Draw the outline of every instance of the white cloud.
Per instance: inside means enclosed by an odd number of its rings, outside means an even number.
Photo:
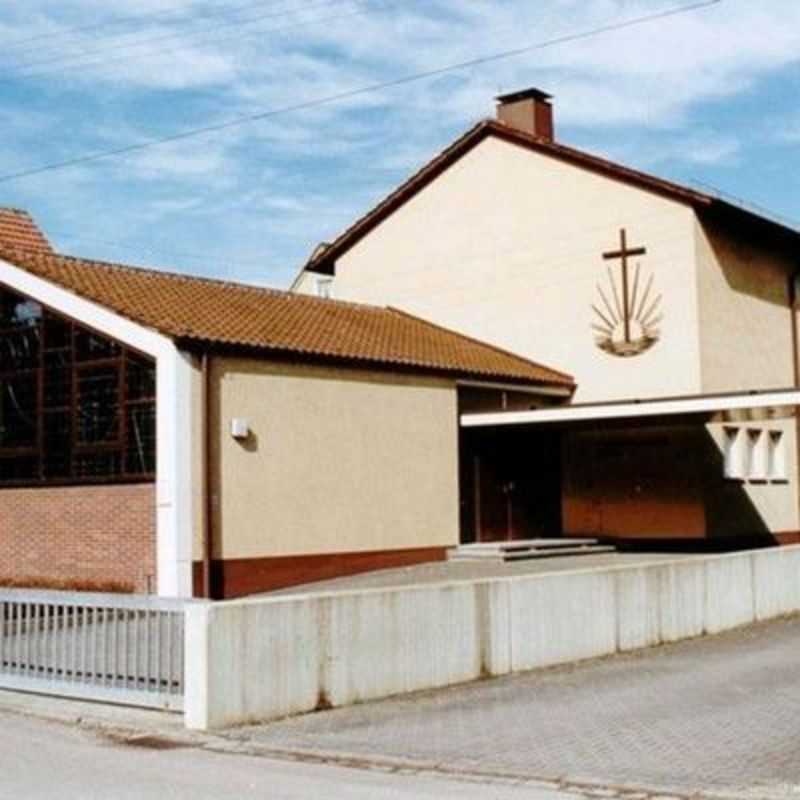
[[[716,126],[707,109],[750,95],[763,82],[796,68],[800,57],[800,4],[795,0],[725,0],[714,7],[484,65],[294,113],[278,115],[210,136],[192,139],[15,183],[0,184],[0,201],[40,207],[59,229],[78,229],[127,242],[150,236],[154,223],[167,226],[158,240],[187,239],[186,251],[208,250],[211,272],[224,256],[233,271],[237,255],[242,261],[241,276],[252,275],[253,254],[265,252],[262,269],[282,276],[320,239],[329,238],[480,117],[492,115],[494,94],[535,84],[555,93],[558,134],[642,166],[676,165],[698,170],[739,165],[757,132]],[[0,156],[3,173],[267,110],[282,108],[410,74],[672,8],[683,0],[543,0],[534,4],[501,0],[289,0],[235,12],[244,1],[214,0],[74,0],[68,4],[32,0],[0,6],[0,40],[13,43],[0,53],[9,97],[0,114],[6,134]],[[20,64],[87,52],[77,63],[26,68],[39,77],[25,79]],[[761,137],[800,142],[800,122],[794,117]],[[252,20],[247,25],[220,24],[225,20]],[[135,18],[103,29],[100,23]],[[33,35],[38,40],[12,46]]]

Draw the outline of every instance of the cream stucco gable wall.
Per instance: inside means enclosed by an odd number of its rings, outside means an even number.
[[[708,393],[757,389],[786,388],[794,385],[792,314],[790,310],[790,280],[800,265],[800,258],[787,245],[769,244],[766,236],[758,236],[712,220],[697,220],[696,225],[701,342],[702,389]]]
[[[343,255],[337,262],[334,292],[338,298],[395,306],[574,374],[579,384],[578,401],[693,394],[700,390],[700,352],[698,338],[698,284],[695,273],[694,212],[688,207],[492,137],[482,142]],[[602,305],[596,286],[608,287],[607,267],[601,253],[617,248],[620,228],[627,228],[630,245],[645,245],[649,252],[640,260],[645,274],[653,274],[653,295],[662,294],[663,321],[660,340],[646,353],[626,359],[610,355],[595,346],[593,304]],[[619,285],[619,265],[612,270]]]

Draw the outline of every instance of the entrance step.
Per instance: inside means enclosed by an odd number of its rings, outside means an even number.
[[[476,543],[463,545],[448,551],[448,560],[484,560],[500,562],[507,562],[541,558],[615,552],[616,548],[610,545],[605,545],[594,539],[564,538],[526,540]]]

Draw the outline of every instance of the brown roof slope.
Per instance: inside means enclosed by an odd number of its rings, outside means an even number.
[[[0,244],[0,258],[187,345],[193,343],[253,348],[275,354],[282,353],[319,358],[388,365],[399,368],[513,382],[574,387],[572,377],[393,309],[328,300],[251,286],[10,248]]]
[[[0,207],[0,242],[16,248],[26,249],[50,253],[54,252],[51,245],[29,214],[23,210]]]
[[[800,232],[719,198],[648,174],[552,141],[543,139],[489,118],[477,124],[415,173],[369,212],[357,220],[341,234],[322,252],[315,255],[304,268],[312,271],[331,272],[335,260],[412,197],[488,136],[494,136],[536,152],[542,153],[563,161],[693,207],[699,210],[711,210],[762,224],[780,233],[800,238]]]

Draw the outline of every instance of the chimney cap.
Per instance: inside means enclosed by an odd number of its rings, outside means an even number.
[[[552,99],[552,95],[533,87],[526,89],[500,95],[495,98],[498,103],[503,104],[509,104],[529,99],[546,102]]]

